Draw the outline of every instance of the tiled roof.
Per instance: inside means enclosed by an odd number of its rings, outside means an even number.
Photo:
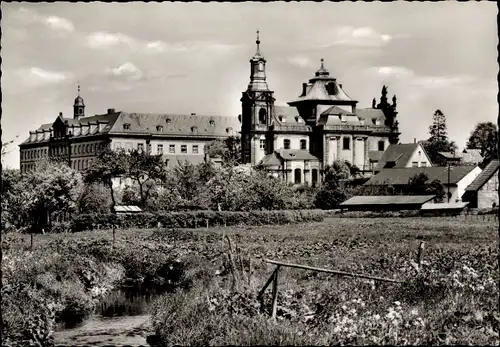
[[[274,122],[275,126],[277,126],[276,130],[286,130],[287,127],[293,127],[294,130],[300,130],[307,131],[311,130],[311,127],[307,125],[300,115],[295,107],[283,106],[274,106]]]
[[[460,155],[462,158],[462,162],[465,163],[470,163],[477,164],[482,162],[484,158],[482,157],[479,149],[465,149]]]
[[[465,190],[466,191],[477,191],[482,188],[483,185],[495,174],[497,174],[497,172],[500,167],[500,161],[498,160],[492,160],[484,169],[478,176]]]
[[[340,204],[340,206],[344,207],[366,205],[395,205],[418,204],[423,204],[433,199],[436,195],[426,195],[422,196],[416,195],[396,195],[392,196],[355,196]]]
[[[382,151],[369,151],[368,156],[369,160],[372,161],[380,161],[382,157],[384,152]]]
[[[203,115],[160,114],[132,113],[121,112],[119,116],[109,132],[112,134],[119,133],[144,133],[176,135],[186,135],[191,136],[195,135],[202,136],[210,136],[223,137],[231,135],[231,129],[233,135],[237,135],[240,129],[240,123],[236,117],[207,116]],[[130,124],[130,130],[124,130],[124,124]],[[157,126],[162,126],[164,131],[157,130]]]
[[[377,119],[381,121],[380,125],[384,125],[385,117],[383,111],[379,109],[368,108],[366,109],[356,109],[356,113],[359,118],[364,119],[365,119],[365,125],[373,125],[372,119]]]
[[[353,115],[353,113],[347,111],[337,106],[332,106],[325,111],[321,113],[322,117],[324,115]]]
[[[280,160],[275,152],[268,154],[261,160],[260,164],[264,166],[271,167],[279,167],[282,163],[281,158]]]
[[[447,159],[455,159],[457,160],[461,159],[460,155],[455,155],[455,153],[451,152],[438,152],[440,155]]]
[[[411,143],[409,144],[391,144],[386,150],[383,154],[376,168],[378,170],[383,169],[385,165],[389,162],[395,162],[395,168],[401,167],[405,167],[418,146],[418,143]]]
[[[442,184],[446,185],[448,182],[448,167],[413,167],[411,168],[396,168],[384,169],[377,174],[371,177],[364,185],[406,185],[409,179],[420,173],[425,173],[428,177],[428,182],[438,179]],[[477,167],[475,166],[468,165],[466,166],[450,166],[450,178],[449,183],[455,185],[469,173]]]
[[[302,160],[319,161],[319,159],[318,158],[314,156],[306,150],[297,150],[289,149],[291,150],[281,149],[278,153],[283,159],[288,160]]]

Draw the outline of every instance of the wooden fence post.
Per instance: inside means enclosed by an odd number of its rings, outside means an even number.
[[[206,227],[208,230],[209,226],[209,221],[207,217],[206,222]]]
[[[280,267],[279,265],[278,265],[274,275],[273,285],[272,302],[272,314],[271,316],[274,320],[276,317],[277,304],[278,290],[278,275]]]
[[[114,223],[112,229],[113,237],[112,246],[114,249],[115,243],[115,229],[116,227]]]
[[[419,246],[418,253],[417,264],[418,262],[418,270],[420,270],[422,265],[423,259],[423,254],[425,245],[425,241],[421,241]]]

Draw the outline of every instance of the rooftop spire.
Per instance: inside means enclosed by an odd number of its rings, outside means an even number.
[[[78,80],[78,85],[77,90],[78,88],[78,96],[80,96],[80,84]]]
[[[257,37],[256,41],[257,47],[256,52],[256,56],[260,56],[260,49],[259,44],[260,46],[259,30],[257,28],[256,34],[257,32]]]
[[[321,64],[320,68],[315,74],[316,77],[321,77],[329,76],[329,72],[324,67],[324,60],[325,59],[321,58]]]

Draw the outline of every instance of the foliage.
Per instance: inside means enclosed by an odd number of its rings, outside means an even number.
[[[350,190],[342,187],[338,184],[333,181],[323,185],[318,192],[315,197],[314,202],[314,207],[322,209],[333,209],[337,208],[339,204],[347,200],[351,195]]]
[[[229,226],[240,225],[259,225],[278,224],[297,223],[309,221],[319,221],[323,219],[323,212],[315,210],[295,210],[291,211],[281,210],[279,211],[261,211],[243,212],[215,211],[197,211],[154,213],[141,213],[126,215],[105,214],[101,215],[91,214],[74,215],[72,219],[72,230],[76,232],[86,230],[92,230],[96,228],[109,228],[113,225],[125,228],[153,228],[159,225],[165,228],[187,228],[206,227],[208,222],[208,227],[213,227],[217,225],[225,225]]]
[[[454,153],[457,148],[456,144],[452,141],[450,142],[448,138],[447,132],[446,119],[445,115],[439,109],[435,111],[433,118],[433,124],[429,128],[430,136],[427,141],[423,141],[422,144],[431,161],[434,165],[441,166],[446,164],[446,162],[439,154],[439,152],[443,152]]]
[[[108,213],[111,205],[111,201],[107,186],[97,183],[92,184],[86,184],[78,200],[78,213],[83,214],[90,214],[95,213],[97,214]]]
[[[335,160],[332,165],[326,165],[324,172],[324,183],[334,182],[338,183],[343,180],[349,179],[356,170],[352,170],[352,166],[348,161],[340,160]]]
[[[241,141],[239,137],[234,136],[230,136],[222,140],[217,140],[213,141],[205,146],[205,153],[209,155],[212,158],[218,157],[222,158],[224,165],[228,166],[232,166],[237,165],[241,162]]]
[[[408,195],[436,195],[435,202],[442,202],[445,195],[443,183],[436,179],[431,182],[428,182],[428,176],[424,173],[419,173],[414,176],[410,178],[403,192]]]
[[[126,175],[132,179],[137,185],[140,199],[139,206],[145,207],[150,196],[154,191],[155,187],[161,182],[167,180],[166,166],[162,159],[162,155],[152,155],[143,151],[133,150],[127,158],[127,170]]]
[[[466,145],[466,148],[471,149],[479,149],[482,157],[484,158],[484,162],[487,163],[493,159],[498,159],[498,145],[499,137],[498,132],[497,125],[491,122],[483,122],[477,124],[471,134]]]
[[[114,151],[108,148],[104,149],[84,173],[84,181],[87,183],[95,183],[100,182],[108,186],[112,203],[111,208],[113,208],[116,204],[114,192],[113,181],[114,178],[124,176],[127,172],[127,155],[123,149],[121,150]]]

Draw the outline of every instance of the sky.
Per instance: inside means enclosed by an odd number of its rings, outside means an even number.
[[[496,3],[492,2],[397,2],[393,3],[365,2],[318,3],[314,2],[222,3],[2,3],[2,142],[14,140],[10,152],[1,160],[6,167],[19,168],[19,145],[41,124],[53,122],[61,111],[65,117],[72,117],[72,106],[79,81],[87,115],[102,114],[110,107],[124,112],[207,114],[236,117],[241,113],[240,97],[249,82],[250,68],[249,60],[255,52],[256,29],[260,30],[261,52],[267,60],[266,71],[269,88],[274,91],[277,105],[285,105],[300,94],[303,82],[307,82],[319,68],[321,59],[349,96],[358,101],[358,108],[371,107],[373,97],[379,99],[382,86],[387,84],[389,96],[397,95],[400,127],[402,143],[426,139],[434,110],[439,109],[446,115],[449,137],[462,149],[477,122],[496,121],[498,113]]]

